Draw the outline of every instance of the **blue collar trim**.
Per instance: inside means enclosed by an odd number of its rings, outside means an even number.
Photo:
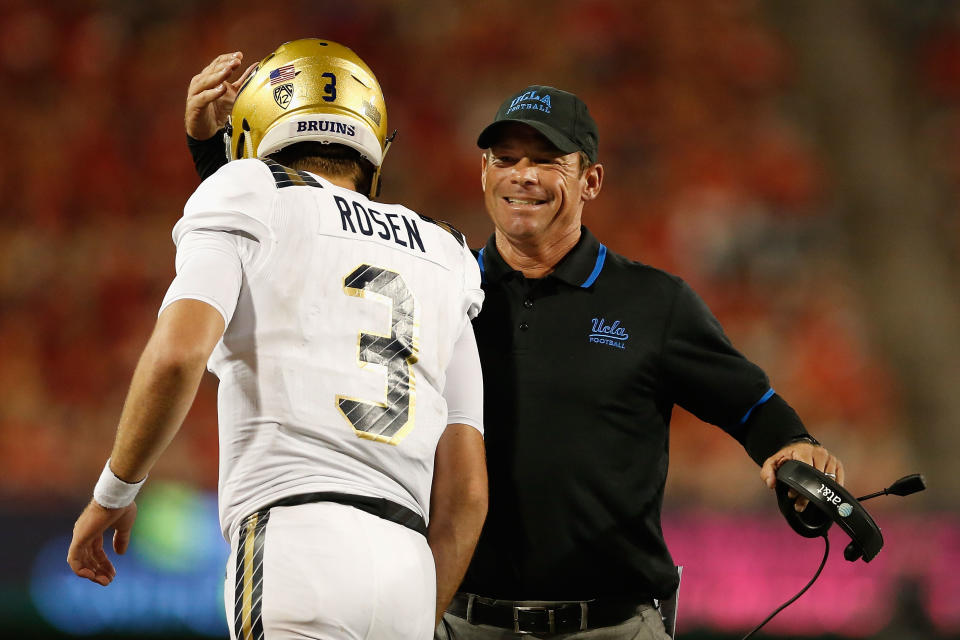
[[[481,274],[481,281],[486,282],[485,276],[484,255],[484,248],[481,248],[478,253],[477,258],[478,263]]]
[[[588,288],[594,283],[602,270],[604,264],[607,251],[605,245],[601,244],[598,253],[595,265],[593,270],[587,279],[580,286],[583,288]]]

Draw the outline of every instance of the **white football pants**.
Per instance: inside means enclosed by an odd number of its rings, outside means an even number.
[[[424,536],[408,528],[350,506],[324,502],[276,508],[249,517],[232,536],[230,557],[227,564],[224,599],[231,640],[277,640],[295,638],[341,640],[424,640],[433,637],[434,627],[436,578],[434,559]]]

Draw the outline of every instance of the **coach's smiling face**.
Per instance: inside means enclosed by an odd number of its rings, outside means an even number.
[[[579,234],[583,204],[597,197],[602,183],[602,166],[595,164],[582,169],[579,152],[564,154],[532,127],[519,123],[503,123],[491,148],[482,156],[482,178],[485,206],[498,232],[515,245],[548,245],[572,234]]]

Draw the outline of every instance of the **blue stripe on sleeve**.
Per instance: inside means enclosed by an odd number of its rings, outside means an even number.
[[[773,396],[775,392],[773,388],[769,388],[764,394],[745,414],[740,421],[740,424],[745,424],[754,410],[758,407],[765,403]]]

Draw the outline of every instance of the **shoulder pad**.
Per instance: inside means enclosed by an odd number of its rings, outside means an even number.
[[[307,186],[319,188],[324,188],[313,176],[306,172],[293,169],[280,164],[269,158],[258,159],[268,166],[272,174],[278,189],[287,187],[298,186]]]
[[[448,223],[444,221],[431,218],[422,214],[417,213],[417,215],[420,219],[438,226],[452,235],[462,247],[466,246],[465,238],[464,234]]]
[[[252,158],[228,162],[199,186],[186,203],[183,216],[174,228],[173,235],[176,244],[186,232],[198,229],[237,231],[250,235],[260,241],[264,241],[272,237],[269,221],[273,199],[277,191],[263,162]]]

